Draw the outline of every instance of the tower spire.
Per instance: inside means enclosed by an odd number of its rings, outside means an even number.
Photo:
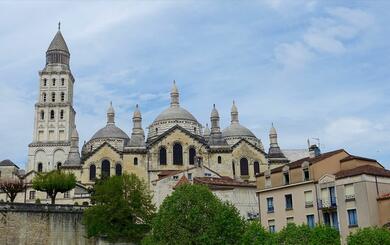
[[[239,121],[238,116],[238,112],[237,108],[235,104],[235,102],[233,99],[233,103],[231,109],[231,123],[238,123]]]
[[[171,107],[178,107],[179,105],[179,92],[177,87],[176,84],[175,80],[174,79],[173,84],[170,95],[171,95]]]
[[[220,119],[219,114],[216,108],[215,104],[213,104],[213,109],[212,109],[210,118],[211,122],[211,135],[220,133]]]
[[[139,109],[139,105],[137,103],[134,111],[132,121],[133,119],[133,127],[130,141],[129,145],[132,146],[144,146],[145,142],[145,136],[144,131],[142,127],[142,117],[141,113]]]
[[[59,20],[58,25],[58,31],[60,31],[61,27],[61,22]]]
[[[115,113],[114,109],[112,105],[112,101],[111,100],[110,105],[107,111],[107,124],[115,124]]]

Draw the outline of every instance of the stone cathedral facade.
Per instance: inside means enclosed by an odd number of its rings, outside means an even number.
[[[180,93],[177,85],[174,81],[170,93],[171,102],[167,106],[144,131],[141,108],[137,105],[132,113],[132,132],[128,134],[115,124],[115,109],[111,103],[108,107],[105,126],[102,119],[102,127],[87,141],[79,149],[79,139],[75,119],[75,110],[73,106],[74,85],[75,81],[70,68],[70,51],[59,29],[46,52],[46,65],[39,73],[39,96],[35,106],[33,140],[29,145],[27,171],[27,175],[59,169],[72,172],[77,176],[78,188],[64,196],[65,203],[70,203],[80,198],[88,199],[86,189],[94,184],[95,179],[125,173],[134,173],[147,182],[154,195],[154,199],[157,205],[179,185],[183,183],[199,183],[208,185],[216,195],[235,204],[243,215],[258,210],[255,183],[256,174],[275,167],[288,163],[288,159],[278,146],[276,129],[272,126],[270,132],[270,147],[266,153],[261,140],[249,129],[240,123],[238,109],[234,101],[231,108],[231,124],[226,128],[221,130],[219,113],[215,105],[211,108],[210,119],[210,126],[201,124],[193,115],[180,104]],[[35,199],[35,191],[33,196],[27,194],[28,199]]]

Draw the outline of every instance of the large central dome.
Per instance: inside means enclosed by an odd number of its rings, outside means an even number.
[[[193,115],[188,111],[180,106],[179,99],[179,93],[174,80],[173,86],[171,92],[171,102],[170,106],[158,115],[150,126],[149,125],[148,139],[154,138],[168,130],[174,126],[178,125],[194,134],[201,135],[201,126]]]

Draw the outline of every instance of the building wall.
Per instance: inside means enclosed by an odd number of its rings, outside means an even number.
[[[379,225],[381,226],[390,224],[390,196],[385,197],[387,198],[382,198],[378,200],[379,219]]]

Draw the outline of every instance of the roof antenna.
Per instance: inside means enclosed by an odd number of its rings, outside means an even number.
[[[58,22],[58,31],[60,31],[61,26],[61,22]]]

